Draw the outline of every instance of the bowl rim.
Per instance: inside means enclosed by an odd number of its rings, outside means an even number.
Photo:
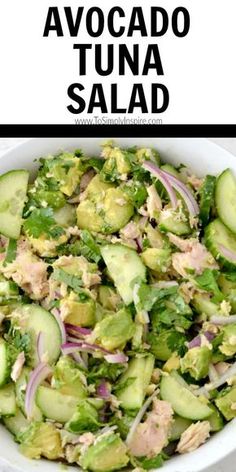
[[[236,419],[229,423],[218,433],[198,449],[191,453],[185,455],[177,456],[170,461],[166,462],[163,468],[163,472],[200,472],[205,470],[206,468],[211,467],[221,460],[226,458],[229,454],[236,450],[236,446],[234,438],[236,431]],[[60,464],[49,461],[41,460],[37,463],[30,461],[22,456],[18,460],[18,456],[17,452],[17,462],[11,457],[4,456],[4,446],[11,441],[17,447],[14,443],[11,437],[4,434],[3,446],[0,445],[0,462],[10,465],[15,470],[22,472],[32,472],[33,466],[37,466],[39,471],[51,472],[59,470]],[[183,143],[183,147],[190,142],[194,144],[198,143],[205,154],[210,153],[220,156],[222,153],[221,161],[229,160],[236,172],[236,157],[231,153],[214,142],[210,141],[205,138],[159,138],[153,138],[158,148],[158,143],[162,140],[173,143]],[[93,141],[97,144],[103,142],[105,138],[81,138],[78,136],[73,138],[25,138],[24,141],[15,144],[5,151],[0,155],[0,171],[3,161],[9,159],[7,165],[8,167],[12,157],[16,158],[17,151],[34,148],[40,145],[43,139],[47,141],[51,140],[53,145],[55,141],[66,140],[70,140],[73,146],[73,139],[85,142]],[[134,137],[132,138],[120,137],[114,139],[117,143],[130,140],[148,142],[150,138],[140,138]],[[70,471],[78,470],[78,467],[70,467]],[[7,431],[5,427],[1,426],[1,431]]]

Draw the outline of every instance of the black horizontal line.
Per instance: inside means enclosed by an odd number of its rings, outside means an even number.
[[[236,124],[190,124],[173,124],[151,125],[94,125],[42,124],[4,124],[0,126],[0,137],[50,137],[54,138],[59,137],[102,137],[106,138],[127,137],[209,137],[236,137]]]

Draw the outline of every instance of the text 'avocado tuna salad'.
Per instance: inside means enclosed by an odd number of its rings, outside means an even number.
[[[80,150],[40,158],[36,177],[31,181],[28,170],[13,170],[0,177],[0,411],[1,421],[12,434],[22,454],[31,459],[45,458],[71,464],[91,472],[108,472],[126,469],[138,472],[159,468],[173,455],[192,452],[236,416],[236,290],[236,180],[231,170],[227,169],[218,176],[207,175],[200,179],[181,163],[176,167],[164,162],[155,149],[134,147],[122,149],[107,141],[102,147],[101,157],[87,156]]]

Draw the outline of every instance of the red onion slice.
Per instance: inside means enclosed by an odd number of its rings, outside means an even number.
[[[181,195],[185,202],[189,211],[189,212],[192,216],[196,216],[199,212],[199,207],[192,193],[183,182],[182,182],[174,176],[165,171],[166,176],[169,180],[175,190]]]
[[[72,324],[66,323],[65,326],[67,332],[73,333],[74,336],[78,335],[79,336],[86,336],[91,334],[92,332],[92,330],[87,328],[80,327]]]
[[[219,376],[219,378],[209,384],[205,384],[204,387],[199,388],[196,392],[199,396],[202,392],[204,388],[208,393],[210,391],[218,388],[228,381],[230,378],[235,376],[236,374],[236,361],[235,363],[231,365],[231,366],[223,375]]]
[[[52,314],[56,320],[59,326],[61,334],[62,343],[63,345],[66,341],[66,331],[65,326],[62,320],[60,315],[60,311],[56,308],[53,308],[51,311]]]
[[[45,363],[39,363],[37,367],[31,372],[28,384],[27,385],[25,399],[25,408],[26,414],[28,419],[31,419],[34,405],[34,401],[36,392],[38,387],[42,382],[44,380],[52,373],[52,369]]]
[[[191,216],[197,216],[199,213],[199,207],[196,201],[191,192],[184,183],[171,174],[165,171],[162,171],[173,187],[181,196],[186,204],[187,207]]]
[[[98,396],[104,399],[108,399],[109,398],[111,394],[109,388],[108,390],[107,382],[104,380],[103,379],[97,387],[96,392]]]
[[[160,169],[153,163],[149,161],[145,161],[142,166],[145,170],[147,170],[157,178],[162,184],[166,190],[169,196],[171,204],[174,209],[177,208],[177,198],[175,193],[169,180],[166,176],[164,172]]]
[[[200,347],[201,345],[201,336],[199,333],[199,335],[192,339],[188,344],[188,348],[191,349],[195,347]],[[201,334],[204,335],[209,342],[211,342],[215,337],[216,336],[212,333],[208,331],[205,332]]]
[[[87,352],[94,351],[99,351],[106,354],[112,354],[111,352],[95,344],[90,344],[82,341],[80,342],[70,342],[66,343],[61,346],[61,351],[62,349],[63,354],[69,354],[73,353],[77,351],[83,351]]]
[[[75,361],[77,363],[86,370],[87,370],[88,367],[81,355],[77,352],[72,353],[71,355]]]
[[[38,336],[37,337],[37,351],[38,361],[41,362],[43,357],[44,351],[44,337],[45,337],[43,332],[39,332]]]
[[[232,260],[232,261],[236,262],[236,253],[232,251],[223,245],[222,244],[218,244],[219,249],[223,256],[230,260]]]
[[[118,364],[118,363],[122,364],[128,362],[128,358],[124,353],[120,352],[119,352],[115,354],[109,354],[104,356],[104,359],[109,363],[114,364]]]

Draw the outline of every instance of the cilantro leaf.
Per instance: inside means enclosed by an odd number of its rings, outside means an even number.
[[[52,274],[52,278],[57,281],[65,284],[69,287],[71,288],[77,293],[81,294],[82,291],[86,297],[85,291],[84,293],[81,287],[82,287],[83,283],[80,277],[73,275],[68,273],[62,269],[56,268]]]
[[[195,280],[197,283],[198,287],[206,291],[210,292],[214,294],[214,296],[212,299],[213,302],[221,302],[224,298],[224,296],[220,290],[217,283],[217,279],[219,275],[219,271],[209,269],[205,269],[202,274],[196,277]]]
[[[24,228],[27,233],[35,238],[39,238],[41,234],[46,234],[50,238],[54,239],[58,239],[64,233],[64,229],[56,224],[53,214],[53,209],[49,207],[47,208],[34,209],[28,218],[24,221]]]
[[[81,237],[80,246],[80,250],[81,254],[89,260],[97,263],[100,261],[101,257],[100,249],[98,245],[96,243],[90,232],[87,230],[82,230],[81,232],[80,239]]]
[[[99,363],[95,360],[93,358],[92,363],[93,363],[89,368],[88,375],[88,379],[90,382],[94,382],[98,379],[104,378],[108,380],[114,381],[123,373],[126,368],[127,367],[121,364],[110,364],[104,361],[105,362],[99,362]]]
[[[181,328],[185,330],[189,329],[192,323],[192,311],[188,304],[184,300],[182,296],[176,290],[176,293],[171,295],[156,302],[153,307],[151,314],[151,319],[153,327],[155,331],[159,332],[165,329],[173,327],[177,328]]]
[[[176,293],[178,287],[176,286],[162,289],[152,286],[144,284],[141,284],[139,288],[137,293],[138,301],[136,308],[140,309],[141,310],[149,311],[153,308],[156,303],[164,298]]]
[[[167,338],[167,345],[171,352],[176,352],[182,357],[185,353],[187,349],[185,345],[186,341],[186,338],[184,334],[177,331],[172,331]]]
[[[99,158],[93,157],[95,158],[90,158],[82,157],[81,160],[85,166],[86,169],[93,168],[97,171],[100,172],[104,164],[105,160],[101,158],[97,157]]]
[[[137,181],[131,181],[133,185],[127,185],[127,184],[122,187],[132,203],[136,208],[140,208],[145,202],[147,198],[148,194],[146,188],[141,182]]]

